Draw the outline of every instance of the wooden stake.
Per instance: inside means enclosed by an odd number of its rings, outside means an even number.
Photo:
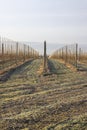
[[[46,50],[46,41],[44,41],[44,72],[48,71],[47,70],[46,65],[47,61]]]
[[[76,44],[76,69],[78,65],[78,63],[77,65],[78,61],[78,44]]]

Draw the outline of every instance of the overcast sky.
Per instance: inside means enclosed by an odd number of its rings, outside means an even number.
[[[69,44],[76,43],[86,44],[87,42],[87,0],[0,0],[0,35],[3,36],[10,38],[14,40],[23,41],[35,42],[39,42],[43,43],[44,39],[45,40],[49,43],[65,43]]]

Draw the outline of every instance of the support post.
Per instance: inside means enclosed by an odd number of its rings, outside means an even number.
[[[2,66],[4,69],[4,43],[2,43]]]
[[[78,65],[78,44],[76,44],[76,69]]]
[[[2,42],[2,56],[4,56],[4,44]]]
[[[29,45],[28,48],[28,59],[30,55],[29,54]]]
[[[47,62],[46,49],[46,41],[44,41],[44,72],[48,71],[47,70],[47,68],[46,67],[48,66],[46,66]]]
[[[17,65],[18,55],[18,41],[16,44],[16,63]]]
[[[26,56],[25,51],[26,45],[24,43],[24,61],[25,63],[25,58]]]
[[[68,49],[66,45],[65,49],[66,53],[65,61],[65,65],[67,62],[67,57]]]
[[[63,47],[62,50],[62,60],[64,56],[63,55]]]

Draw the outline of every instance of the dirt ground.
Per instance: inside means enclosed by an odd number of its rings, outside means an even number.
[[[62,63],[60,63],[56,60],[49,59],[49,65],[50,73],[45,76],[41,75],[37,73],[43,61],[40,59],[36,59],[28,63],[17,69],[10,75],[8,80],[4,82],[0,82],[0,130],[87,130],[87,71],[74,71],[69,68],[68,68]]]

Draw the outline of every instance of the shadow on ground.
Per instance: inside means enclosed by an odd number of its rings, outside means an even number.
[[[31,61],[28,61],[24,63],[23,64],[11,69],[8,71],[7,71],[2,75],[0,75],[0,82],[5,82],[15,73],[17,73],[21,71],[22,69],[23,71],[25,67],[31,64],[33,60],[29,60]]]

